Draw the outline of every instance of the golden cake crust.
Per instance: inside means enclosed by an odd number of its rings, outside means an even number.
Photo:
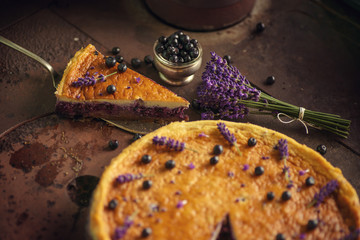
[[[115,228],[123,225],[126,217],[133,216],[134,223],[127,231],[123,239],[141,239],[142,229],[148,227],[152,228],[152,234],[146,239],[210,239],[217,226],[228,214],[235,239],[275,239],[276,234],[281,233],[288,239],[299,239],[301,234],[305,234],[307,239],[341,239],[353,229],[360,229],[360,209],[359,200],[355,190],[343,176],[340,169],[334,167],[317,152],[280,133],[256,125],[223,121],[237,140],[236,147],[227,142],[217,128],[218,121],[196,121],[194,122],[175,122],[146,135],[122,151],[105,170],[94,193],[90,213],[89,231],[94,239],[113,239]],[[331,180],[338,180],[339,188],[321,204],[317,207],[309,207],[316,193]],[[151,140],[156,136],[163,136],[187,143],[185,150],[178,152],[154,145]],[[290,177],[293,184],[292,189],[287,188],[288,181],[283,174],[284,160],[280,159],[279,151],[274,148],[280,139],[287,139],[289,154],[286,163],[290,170]],[[142,173],[145,177],[123,184],[116,184],[115,178],[125,173],[138,174]],[[215,165],[209,164],[209,159],[214,156],[213,147],[220,143],[225,149],[219,156],[219,162]],[[319,226],[313,230],[306,230],[306,225],[309,219],[319,219]],[[286,202],[280,199],[282,192],[287,190],[292,193],[292,198]],[[165,162],[170,159],[176,161],[176,168],[169,170],[164,167]],[[310,176],[314,177],[316,184],[310,187],[305,186],[305,179]],[[152,156],[152,161],[148,164],[141,163],[141,157],[145,154]],[[118,200],[118,206],[113,210],[108,209],[108,204],[113,198]],[[258,166],[263,166],[265,173],[256,177],[253,170]],[[143,180],[151,180],[153,184],[151,188],[146,190],[142,189]],[[250,136],[258,140],[255,146],[249,147],[247,143]],[[276,195],[273,201],[266,200],[266,195],[270,190]],[[179,201],[186,205],[178,209]],[[298,173],[302,170],[306,170],[305,176]],[[189,164],[193,164],[195,169],[189,168]],[[245,165],[249,166],[248,170],[244,170]],[[157,210],[151,209],[156,204]]]
[[[75,87],[71,84],[83,76],[88,72],[91,77],[95,73],[106,75],[105,76],[117,71],[118,62],[113,68],[108,68],[105,64],[104,56],[99,52],[96,49],[93,45],[90,44],[86,47],[76,52],[75,56],[71,59],[66,68],[62,79],[55,93],[58,99],[62,100],[66,99],[76,101],[111,100],[136,100],[141,99],[144,101],[151,101],[174,102],[188,107],[189,103],[186,99],[178,96],[166,88],[158,84],[152,80],[144,76],[139,73],[128,68],[124,73],[118,73],[106,78],[106,82],[98,82],[94,85],[85,87]],[[106,89],[109,84],[115,85],[117,91],[113,94],[107,94]]]

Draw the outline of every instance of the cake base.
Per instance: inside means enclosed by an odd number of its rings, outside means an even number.
[[[184,107],[173,108],[173,109],[165,107],[146,107],[140,102],[142,101],[137,101],[130,105],[124,106],[117,105],[109,103],[87,102],[83,103],[77,102],[72,102],[58,101],[56,104],[55,110],[59,115],[67,117],[93,117],[110,119],[119,120],[135,120],[141,118],[145,120],[166,120],[170,121],[183,120],[187,121],[190,118],[183,112],[187,109]]]

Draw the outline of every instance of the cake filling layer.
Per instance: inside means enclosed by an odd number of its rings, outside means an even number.
[[[171,108],[154,106],[155,107],[147,107],[143,105],[141,101],[137,101],[130,105],[122,106],[104,102],[85,102],[85,103],[58,101],[56,104],[56,112],[62,115],[70,117],[101,117],[115,119],[137,119],[141,117],[149,119],[170,119],[187,120],[188,116],[183,112],[188,108],[184,107]]]

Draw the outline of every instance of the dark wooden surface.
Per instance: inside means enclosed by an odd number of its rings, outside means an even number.
[[[277,98],[308,109],[338,114],[352,121],[350,135],[347,140],[312,128],[307,136],[303,126],[298,122],[286,125],[270,117],[249,116],[240,121],[254,123],[283,133],[314,149],[320,144],[326,144],[328,151],[325,156],[332,164],[340,168],[346,177],[360,194],[360,13],[340,1],[279,0],[275,1],[257,1],[250,15],[242,22],[226,29],[210,32],[186,32],[201,42],[204,50],[203,69],[210,56],[209,52],[214,51],[221,56],[227,54],[232,56],[233,64],[252,82]],[[74,181],[84,176],[100,176],[104,167],[124,148],[131,143],[132,134],[128,133],[95,120],[82,121],[59,118],[53,114],[55,102],[54,91],[49,74],[39,63],[5,46],[0,44],[0,132],[4,132],[0,137],[0,176],[1,202],[0,239],[18,239],[22,236],[28,239],[84,239],[87,213],[86,201],[82,202],[73,194],[75,190],[86,192],[80,183],[74,185]],[[93,1],[43,1],[33,3],[8,1],[3,5],[0,20],[0,34],[39,55],[51,64],[57,72],[62,73],[68,61],[78,49],[91,43],[105,54],[109,54],[112,47],[119,46],[122,54],[128,62],[133,57],[142,58],[151,53],[153,42],[161,35],[169,35],[177,29],[162,22],[149,12],[143,1]],[[167,87],[190,101],[196,97],[196,88],[201,80],[201,69],[191,84],[183,87]],[[138,71],[161,83],[154,69],[143,64]],[[112,139],[119,139],[120,147],[113,151],[108,150],[107,143]],[[265,23],[266,29],[261,35],[253,33],[256,24],[261,21]],[[270,75],[276,76],[276,83],[270,87],[263,82]],[[189,110],[190,120],[200,119],[197,111]]]

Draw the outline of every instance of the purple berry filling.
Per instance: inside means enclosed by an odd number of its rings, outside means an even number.
[[[183,112],[188,108],[184,107],[180,107],[172,109],[165,107],[145,107],[142,103],[142,101],[138,101],[133,104],[129,106],[120,106],[108,103],[99,103],[93,102],[85,103],[69,102],[59,101],[56,103],[56,107],[55,111],[60,115],[71,117],[107,117],[115,119],[133,119],[141,117],[141,118],[156,119],[168,119],[166,118],[174,119],[187,120],[188,116]]]

